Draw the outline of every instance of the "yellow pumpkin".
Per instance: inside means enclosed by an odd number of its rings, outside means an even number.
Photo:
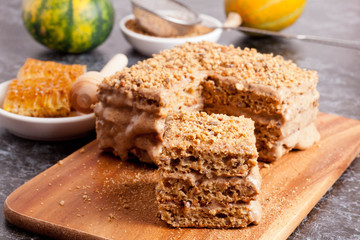
[[[307,0],[225,0],[225,10],[227,15],[230,12],[237,12],[241,17],[243,22],[242,26],[268,30],[274,31],[278,31],[289,26],[296,21],[303,11]]]

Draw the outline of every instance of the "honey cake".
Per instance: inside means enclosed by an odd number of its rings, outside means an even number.
[[[270,162],[278,159],[292,149],[306,149],[319,139],[319,135],[313,123],[318,111],[318,104],[319,94],[316,88],[318,78],[316,72],[298,67],[294,62],[269,54],[262,54],[253,49],[246,48],[242,49],[209,42],[189,43],[164,51],[119,72],[103,81],[100,85],[98,96],[99,101],[95,106],[97,137],[101,149],[111,151],[122,159],[126,159],[131,155],[136,155],[142,161],[156,164],[159,158],[162,147],[162,138],[166,116],[173,112],[180,111],[204,111],[208,113],[219,113],[237,116],[243,115],[249,117],[255,121],[255,134],[257,138],[257,148],[259,152],[259,159]]]
[[[170,115],[165,122],[165,129],[163,139],[163,148],[160,156],[159,167],[160,179],[156,189],[156,194],[159,212],[162,219],[174,227],[194,227],[225,228],[244,227],[252,223],[257,223],[261,216],[261,208],[257,200],[260,189],[261,181],[256,159],[258,155],[255,144],[254,123],[250,118],[213,114],[209,115],[204,112],[183,112]]]

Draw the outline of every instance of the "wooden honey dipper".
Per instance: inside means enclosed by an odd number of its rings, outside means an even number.
[[[76,79],[71,88],[70,93],[70,101],[71,107],[78,111],[82,113],[89,113],[93,112],[92,106],[97,100],[96,94],[98,87],[98,85],[105,77],[113,75],[114,73],[123,69],[128,63],[128,58],[123,54],[116,54],[102,69],[100,72],[94,71],[90,71],[85,73]]]

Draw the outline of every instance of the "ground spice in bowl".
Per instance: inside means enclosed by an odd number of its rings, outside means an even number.
[[[185,34],[184,35],[170,36],[172,38],[193,37],[203,35],[208,33],[214,30],[214,29],[208,27],[200,24],[196,24],[191,30]],[[130,30],[136,33],[137,33],[149,36],[158,37],[144,30],[138,22],[134,19],[129,19],[125,24],[126,27]]]

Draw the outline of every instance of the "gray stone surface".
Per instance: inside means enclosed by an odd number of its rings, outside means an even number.
[[[359,95],[360,85],[360,51],[291,40],[283,40],[268,38],[254,39],[237,32],[225,32],[219,42],[223,44],[232,44],[243,47],[253,47],[262,52],[270,52],[283,55],[287,59],[291,59],[302,67],[317,70],[320,76],[319,89],[321,95],[320,102],[320,111],[336,114],[360,120],[360,99]],[[116,23],[110,36],[106,42],[94,51],[85,54],[75,55],[57,53],[49,50],[35,42],[26,31],[21,20],[21,0],[6,1],[2,0],[0,7],[0,83],[14,77],[26,58],[30,57],[45,60],[53,60],[65,63],[87,64],[89,70],[99,70],[115,53],[120,52],[128,56],[131,65],[144,58],[133,50],[120,33],[117,23],[121,18],[131,12],[129,1],[119,0],[113,1],[116,12]],[[360,239],[360,165],[358,157],[344,174],[333,186],[288,239]],[[32,141],[16,137],[3,128],[0,122],[0,203],[2,204],[10,193],[25,182],[95,138],[95,132],[80,140],[53,143]],[[298,21],[283,32],[294,34],[298,33],[325,36],[339,38],[360,40],[360,0],[337,1],[333,0],[308,1],[305,11]],[[225,18],[222,0],[213,0],[209,1],[201,0],[182,0],[187,4],[193,6],[197,11],[214,16],[221,20]],[[5,219],[2,211],[0,211],[0,239],[44,239],[44,238],[22,230],[8,223]]]

